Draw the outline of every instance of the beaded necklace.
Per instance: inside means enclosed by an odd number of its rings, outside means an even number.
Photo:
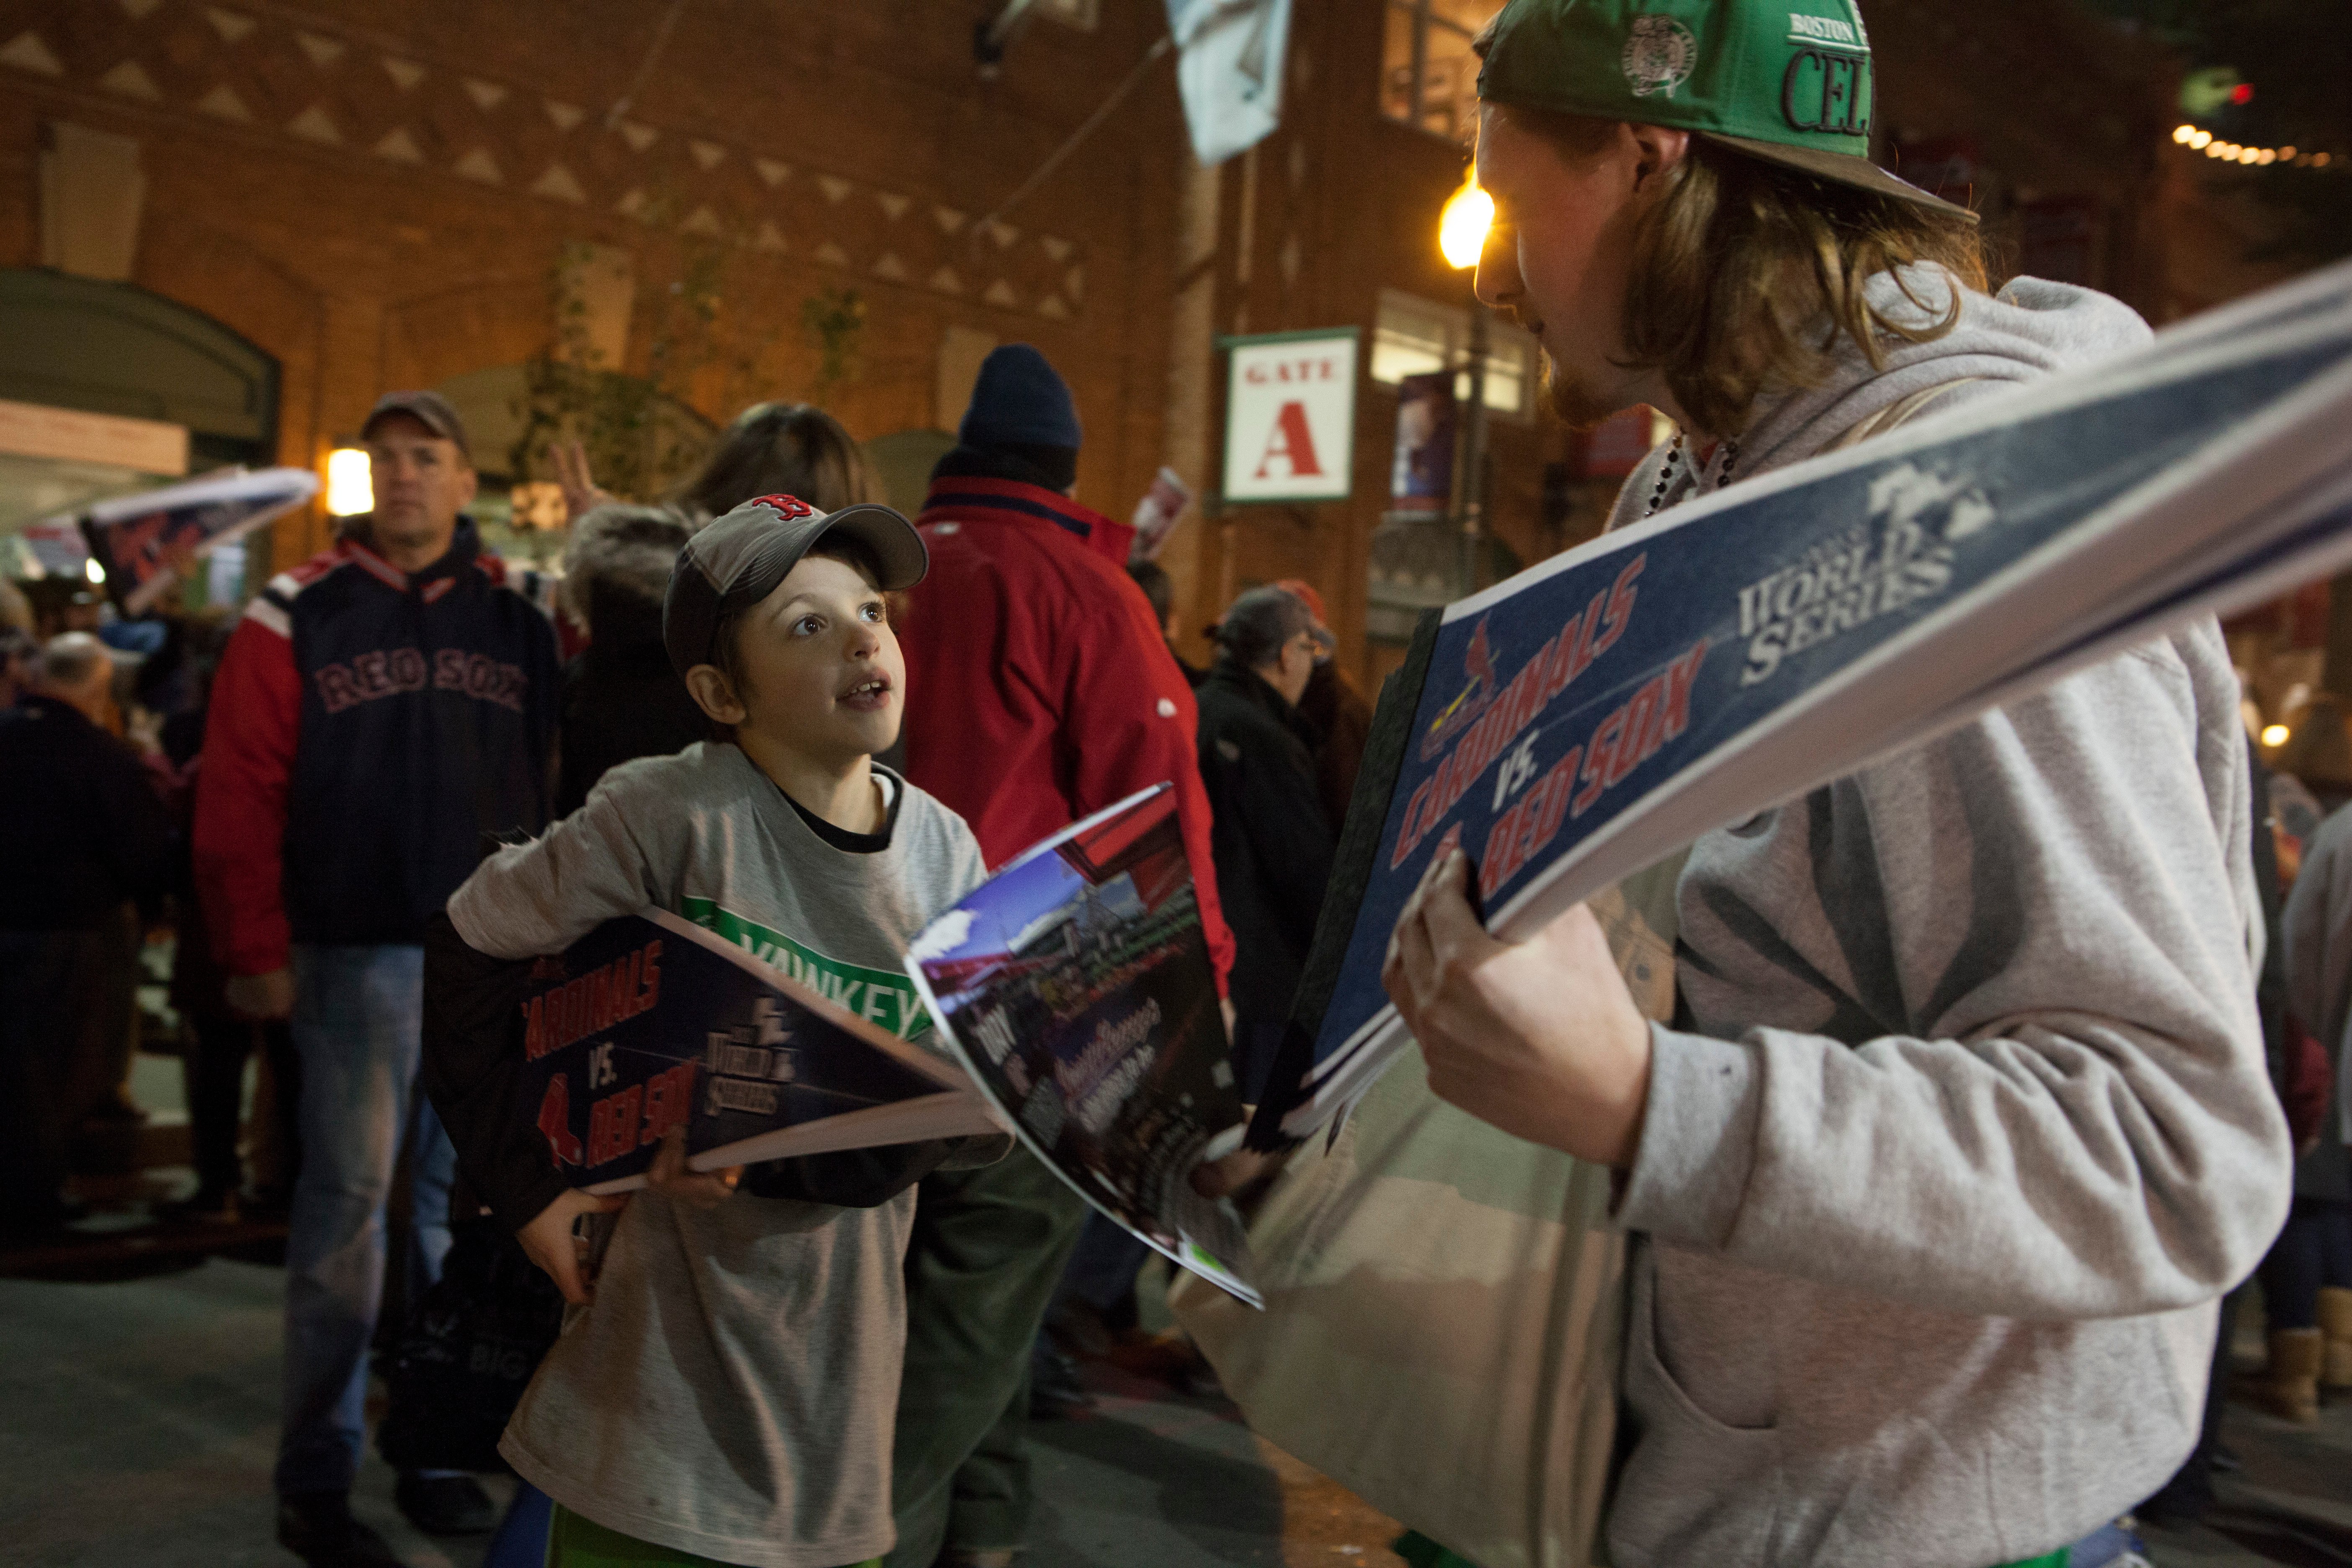
[[[1655,515],[1662,507],[1680,471],[1689,467],[1685,454],[1685,437],[1679,433],[1674,437],[1666,458],[1662,466],[1656,487],[1643,514],[1644,520]],[[1740,454],[1738,440],[1726,438],[1720,445],[1721,465],[1713,488],[1718,489],[1730,481]],[[1694,482],[1704,484],[1708,469],[1702,469],[1692,476]],[[1706,468],[1714,468],[1711,458]]]

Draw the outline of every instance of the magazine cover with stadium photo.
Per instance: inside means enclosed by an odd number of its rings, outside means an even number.
[[[1200,1197],[1188,1179],[1196,1163],[1236,1145],[1244,1119],[1170,785],[1139,794],[1039,843],[935,921],[914,943],[907,965],[944,1033],[1025,1144],[1094,1206],[1175,1262],[1257,1306],[1241,1219],[1230,1205]]]

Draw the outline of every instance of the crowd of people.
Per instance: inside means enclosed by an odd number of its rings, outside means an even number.
[[[475,460],[459,415],[433,392],[389,392],[364,421],[375,504],[222,625],[126,630],[86,593],[0,635],[0,1225],[12,1246],[68,1232],[73,1142],[122,1103],[142,942],[172,926],[196,1179],[184,1224],[280,1211],[287,1225],[284,1415],[275,1474],[278,1541],[315,1565],[397,1561],[350,1507],[384,1303],[427,1300],[458,1247],[520,1248],[566,1303],[497,1451],[524,1483],[502,1520],[461,1451],[403,1438],[396,1501],[425,1531],[494,1535],[490,1563],[1003,1568],[1024,1548],[1034,1501],[1027,1423],[1085,1401],[1068,1356],[1131,1329],[1142,1248],[1006,1138],[967,1138],[697,1173],[673,1134],[635,1196],[573,1191],[515,1104],[508,1018],[532,960],[648,903],[759,934],[811,970],[883,983],[925,921],[1043,836],[1143,788],[1171,783],[1244,1098],[1265,1092],[1324,900],[1371,720],[1311,584],[1253,584],[1223,608],[1205,669],[1185,665],[1172,584],[1126,526],[1076,499],[1084,430],[1068,384],[1034,347],[992,352],[917,517],[891,510],[843,425],[801,403],[747,408],[671,496],[609,497],[576,447],[556,454],[572,519],[554,621],[474,528]],[[2115,659],[1693,847],[1678,875],[1677,1006],[1671,1026],[1643,1017],[1584,910],[1517,945],[1485,931],[1459,852],[1440,853],[1394,933],[1384,976],[1443,1098],[1497,1128],[1617,1172],[1613,1222],[1639,1237],[1608,1551],[1617,1563],[2038,1564],[2131,1508],[2191,1518],[2210,1497],[2233,1289],[2262,1263],[2271,1360],[2259,1395],[2292,1421],[2352,1382],[2352,1176],[2332,1073],[2352,1021],[2352,813],[2279,842],[2220,628],[2209,624]],[[1620,526],[1899,422],[2136,344],[2147,328],[2113,300],[2027,279],[1991,291],[1974,217],[1871,166],[1853,135],[1796,119],[1777,73],[1692,70],[1618,0],[1513,0],[1483,37],[1478,181],[1498,205],[1477,288],[1540,338],[1555,409],[1575,423],[1647,403],[1681,427],[1627,483]],[[1280,1162],[1235,1154],[1197,1173],[1202,1191],[1248,1195]],[[257,1054],[268,1089],[243,1157],[242,1083]]]

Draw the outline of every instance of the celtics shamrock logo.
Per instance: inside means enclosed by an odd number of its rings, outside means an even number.
[[[1645,14],[1634,18],[1620,61],[1633,96],[1643,99],[1659,93],[1671,100],[1675,89],[1689,79],[1696,64],[1696,42],[1691,32],[1673,17]]]

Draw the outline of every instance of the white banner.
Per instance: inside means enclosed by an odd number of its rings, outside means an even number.
[[[1291,8],[1290,0],[1168,0],[1171,32],[1181,51],[1178,78],[1192,145],[1200,164],[1211,167],[1264,140],[1279,123],[1282,82]]]

